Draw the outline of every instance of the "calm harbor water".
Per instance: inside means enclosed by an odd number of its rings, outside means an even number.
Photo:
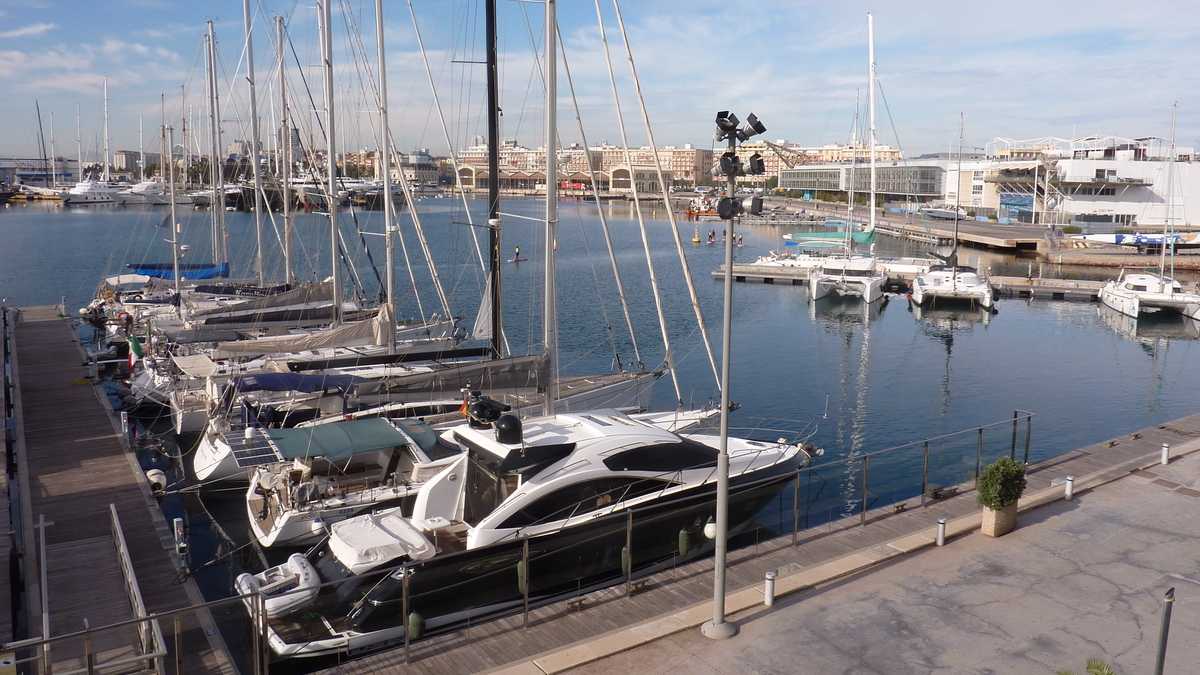
[[[915,312],[899,294],[869,309],[854,303],[810,303],[805,287],[736,284],[734,311],[733,398],[742,405],[732,419],[738,433],[768,439],[802,431],[827,452],[804,482],[804,524],[814,525],[858,509],[864,475],[857,457],[894,446],[1010,418],[1016,408],[1035,412],[1030,456],[1035,460],[1194,412],[1200,391],[1200,365],[1193,328],[1169,321],[1136,324],[1093,303],[1004,299],[993,317],[967,311]],[[128,262],[170,261],[165,209],[67,208],[36,204],[0,207],[0,297],[17,306],[65,301],[70,311],[89,301],[101,277],[120,272]],[[617,300],[594,203],[564,201],[560,207],[558,261],[561,370],[567,375],[602,371],[637,362]],[[228,596],[236,572],[261,566],[246,543],[244,507],[239,490],[197,498],[175,493],[162,501],[167,517],[182,516],[189,522],[193,568],[207,596]],[[668,226],[660,209],[647,223],[685,403],[699,404],[717,397],[714,377],[698,333]],[[472,324],[484,281],[460,201],[438,199],[419,201],[419,212],[453,312]],[[513,216],[505,219],[504,259],[518,246],[528,262],[504,265],[504,321],[513,353],[540,350],[542,225]],[[626,203],[604,205],[624,279],[642,362],[656,367],[664,358],[637,221]],[[919,493],[922,458],[919,445],[872,459],[868,483],[872,507]],[[711,275],[723,257],[723,247],[687,244],[686,253],[715,351],[720,347],[721,283]],[[401,221],[421,299],[419,306],[399,251],[397,277],[402,318],[439,310],[407,211]],[[975,465],[975,430],[933,443],[930,482],[946,485],[970,478]],[[328,221],[307,213],[297,218],[297,272],[305,280],[329,274]],[[380,283],[357,234],[383,230],[379,212],[343,215],[342,230],[366,298],[377,298]],[[253,218],[247,213],[227,213],[234,276],[252,277],[254,250]],[[180,210],[189,262],[211,261],[209,212]],[[750,260],[783,244],[784,226],[746,226],[738,260]],[[1024,447],[1024,433],[1004,424],[985,429],[984,460]],[[787,490],[758,518],[762,527],[776,531],[790,528],[791,490]],[[985,252],[979,264],[998,274],[1024,273],[1028,262]],[[269,280],[283,277],[275,228],[267,221],[265,266]],[[656,409],[674,408],[674,395],[668,376],[656,384],[652,400]],[[504,212],[537,218],[543,207],[538,200],[509,200]],[[208,510],[223,524],[242,522],[242,532],[228,530],[228,544],[210,529]],[[886,254],[921,254],[921,249],[885,239],[878,246]],[[170,464],[153,442],[141,455],[143,466]],[[365,234],[372,260],[381,269],[384,259],[381,237]],[[237,607],[220,611],[220,621],[242,621]],[[484,222],[484,202],[470,203],[475,222]],[[694,224],[678,223],[686,243]]]

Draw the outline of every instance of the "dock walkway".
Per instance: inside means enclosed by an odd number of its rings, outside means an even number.
[[[478,672],[509,666],[512,672],[556,672],[611,653],[601,644],[606,638],[625,643],[664,628],[649,623],[666,624],[665,634],[688,628],[679,615],[705,617],[712,592],[712,561],[706,558],[650,576],[640,590],[627,597],[622,586],[586,594],[583,599],[556,603],[529,611],[529,627],[523,628],[520,614],[483,623],[449,634],[431,637],[412,644],[407,665],[402,648],[380,652],[325,671],[333,673],[370,672],[408,672],[419,673]],[[904,537],[929,535],[930,544],[937,519],[978,518],[979,508],[970,490],[921,506],[919,497],[909,498],[901,510],[894,504],[870,511],[863,526],[857,516],[800,532],[795,546],[790,534],[730,553],[727,576],[729,595],[756,593],[767,570],[777,570],[780,577],[820,567],[849,573],[905,553],[904,549],[888,545]],[[1123,476],[1155,462],[1162,442],[1179,448],[1179,452],[1200,450],[1200,418],[1198,414],[1058,455],[1029,466],[1029,491],[1045,490],[1068,475],[1097,482]]]
[[[86,374],[81,347],[71,323],[54,308],[32,308],[22,311],[14,329],[17,404],[16,431],[20,445],[18,468],[26,506],[22,514],[27,544],[44,535],[46,570],[46,589],[39,588],[38,549],[27,545],[26,596],[31,599],[29,633],[35,637],[42,633],[43,610],[48,609],[50,633],[53,637],[132,619],[142,612],[158,613],[197,604],[198,594],[189,594],[189,582],[183,581],[171,556],[171,539],[161,512],[149,492],[135,457],[128,449],[108,405]],[[218,638],[216,648],[193,612],[182,618],[183,664],[187,672],[234,672]],[[175,651],[173,625],[160,627],[173,637],[169,643],[155,642],[133,624],[92,634],[91,646],[98,663],[115,657],[148,653],[147,642],[164,652]],[[51,658],[56,669],[82,665],[83,638],[52,643]],[[39,599],[44,592],[48,604],[43,609]]]

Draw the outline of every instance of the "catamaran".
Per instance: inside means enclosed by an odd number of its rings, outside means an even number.
[[[849,174],[848,197],[848,213],[844,254],[831,256],[823,260],[820,266],[811,272],[809,278],[810,297],[816,302],[832,294],[843,297],[858,297],[868,304],[882,299],[887,277],[878,267],[873,253],[865,255],[854,255],[853,250],[852,228],[856,172],[852,164]],[[876,148],[874,27],[873,16],[868,12],[868,105],[870,160],[869,222],[865,232],[874,233],[876,221]],[[853,145],[857,146],[857,113]]]
[[[959,216],[958,191],[956,191],[953,246],[950,253],[944,257],[936,253],[946,264],[932,266],[926,273],[918,275],[912,285],[911,300],[919,306],[944,301],[967,302],[988,311],[992,310],[994,301],[993,291],[989,281],[974,268],[958,265],[959,229]],[[962,150],[965,118],[960,115],[960,129],[957,176],[961,176],[962,166]]]
[[[1117,279],[1106,283],[1100,290],[1099,298],[1105,306],[1135,319],[1143,314],[1166,311],[1180,313],[1193,319],[1200,319],[1200,293],[1184,290],[1181,283],[1168,274],[1168,246],[1160,244],[1160,259],[1157,273],[1151,272],[1126,273],[1123,269]],[[1176,107],[1172,107],[1170,151],[1170,160],[1168,164],[1166,211],[1161,242],[1170,242],[1173,215],[1174,185]],[[1174,252],[1172,248],[1170,260],[1172,273],[1174,266]]]

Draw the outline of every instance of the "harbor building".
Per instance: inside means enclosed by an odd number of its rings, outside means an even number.
[[[144,165],[148,173],[160,165],[161,159],[160,153],[156,152],[150,152],[140,153],[136,150],[118,150],[114,153],[113,162],[113,170],[120,172],[126,172],[136,175],[139,168],[140,157],[144,157]]]
[[[11,185],[22,184],[48,188],[55,179],[59,185],[72,184],[79,180],[79,169],[77,160],[59,157],[54,159],[32,158],[0,157],[0,184]]]
[[[1018,141],[998,137],[988,144],[986,155],[964,156],[961,163],[951,154],[877,163],[877,188],[885,203],[951,204],[958,202],[971,215],[998,219],[1002,222],[1033,222],[1103,228],[1161,228],[1169,217],[1175,226],[1200,224],[1200,170],[1194,161],[1194,148],[1176,146],[1172,163],[1170,143],[1158,137],[1128,138],[1112,136],[1093,136],[1070,140],[1050,137]],[[781,168],[778,173],[778,188],[809,198],[844,199],[852,178],[855,192],[865,192],[869,187],[869,166],[832,163]]]
[[[638,176],[634,181],[640,192],[644,183],[646,192],[659,192],[653,150],[648,146],[630,148],[628,159],[623,147],[605,144],[585,148],[578,144],[562,147],[559,151],[560,172],[565,176],[572,176],[570,183],[588,183],[588,168],[597,173],[597,181],[603,185],[612,180],[613,186],[625,184],[624,190],[628,190],[629,168],[634,167]],[[664,146],[658,148],[658,160],[669,185],[691,186],[712,184],[713,150],[685,144],[681,146]],[[519,176],[543,175],[545,149],[521,147],[515,140],[507,139],[502,142],[499,154],[499,163],[503,175],[513,177],[516,182],[524,181]],[[471,178],[481,176],[480,167],[487,167],[487,144],[478,143],[460,151],[459,159],[465,187],[473,190]],[[643,168],[648,169],[653,176],[648,182],[643,180]],[[473,171],[462,171],[469,167],[474,167]]]

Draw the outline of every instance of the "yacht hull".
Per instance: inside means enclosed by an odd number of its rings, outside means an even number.
[[[622,511],[554,533],[529,538],[528,600],[530,608],[619,583],[629,576],[640,576],[711,553],[711,545],[702,532],[715,507],[715,484],[706,484],[674,496],[669,500],[635,510],[630,531],[628,512]],[[423,617],[425,635],[451,629],[462,623],[518,611],[524,602],[516,568],[523,555],[523,540],[515,539],[481,548],[444,555],[409,567],[409,611]],[[327,630],[328,623],[285,618],[270,621],[269,644],[282,657],[310,657],[340,654],[353,656],[404,642],[404,630],[394,604],[400,601],[401,581],[382,572],[366,576],[361,588],[374,587],[369,598],[347,617],[352,629],[338,635]],[[788,485],[799,465],[799,459],[732,479],[729,512],[731,536],[748,530],[756,515]]]

